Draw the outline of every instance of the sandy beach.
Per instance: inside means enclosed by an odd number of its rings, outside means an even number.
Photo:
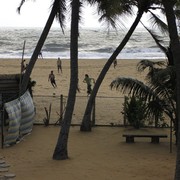
[[[176,148],[173,141],[172,153],[170,153],[169,139],[170,129],[159,129],[147,128],[141,129],[142,133],[153,132],[167,134],[169,138],[161,139],[159,144],[151,144],[149,138],[139,138],[132,144],[125,143],[125,139],[121,136],[124,132],[135,131],[134,129],[121,127],[94,127],[92,132],[85,133],[79,132],[79,126],[71,126],[68,146],[69,160],[59,161],[52,160],[52,156],[57,140],[60,127],[52,125],[48,127],[41,125],[35,125],[31,134],[24,137],[21,142],[11,147],[0,149],[0,156],[10,165],[9,172],[16,174],[16,180],[55,180],[59,179],[70,180],[115,180],[119,179],[126,180],[173,180],[175,170]],[[38,59],[31,76],[36,82],[34,89],[34,96],[50,96],[63,94],[64,96],[68,95],[70,68],[70,60],[62,60],[62,67],[63,73],[58,74],[56,64],[56,59]],[[136,67],[138,60],[118,60],[118,64],[116,68],[111,67],[106,76],[98,93],[98,96],[111,97],[123,96],[121,93],[110,89],[109,85],[113,79],[119,76],[133,77],[143,81],[145,74],[136,72]],[[86,97],[86,85],[83,81],[85,74],[89,74],[90,77],[97,78],[106,61],[104,60],[79,60],[79,82],[80,92],[76,95]],[[0,70],[1,74],[15,74],[20,72],[20,65],[21,61],[17,59],[0,59]],[[54,89],[48,81],[48,75],[52,69],[55,74],[58,87]],[[98,118],[105,124],[106,118],[111,118],[111,111],[112,107],[108,107],[109,116],[105,117],[104,113],[99,107]],[[83,110],[80,110],[81,106],[80,105],[74,114],[82,116]],[[38,119],[42,120],[44,116],[44,112],[41,114],[38,109]],[[113,108],[120,106],[113,99]],[[42,98],[37,100],[41,102]],[[117,116],[120,114],[113,113]],[[103,97],[102,101],[106,100]]]
[[[61,94],[65,97],[64,100],[64,106],[66,102],[69,89],[70,75],[70,60],[62,60],[62,73],[58,73],[56,63],[58,59],[38,59],[36,63],[31,76],[32,80],[36,81],[36,85],[33,89],[34,98],[34,102],[36,106],[37,111],[35,121],[41,124],[45,115],[44,106],[48,109],[50,104],[52,104],[51,119],[51,123],[55,123],[58,118],[57,112],[59,112],[60,106],[59,108],[60,102],[59,98]],[[115,78],[119,76],[126,77],[132,77],[140,80],[144,79],[144,73],[137,73],[136,66],[139,60],[119,60],[115,70],[112,64],[102,83],[97,95],[96,102],[96,114],[97,124],[108,124],[112,123],[117,124],[122,124],[123,119],[122,110],[122,105],[124,101],[124,95],[116,90],[111,90],[109,85]],[[88,98],[87,97],[87,85],[83,82],[85,74],[87,74],[96,80],[103,67],[107,60],[100,59],[96,60],[85,60],[81,59],[83,60],[79,60],[79,82],[80,94],[78,91],[76,101],[72,124],[79,124],[81,121],[84,113]],[[4,59],[6,60],[1,60],[2,64],[0,68],[0,73],[11,74],[15,74],[20,72],[20,68],[21,60],[15,59],[8,60]],[[48,79],[49,74],[51,70],[53,70],[56,78],[57,88],[53,88]],[[25,63],[29,64],[28,63],[28,58]],[[109,113],[109,109],[111,109],[111,113]]]
[[[34,95],[51,95],[54,93],[57,95],[63,94],[64,95],[68,95],[69,82],[70,70],[70,60],[62,60],[62,73],[58,73],[56,63],[57,59],[38,59],[31,75],[32,80],[36,80],[36,85],[34,89]],[[110,68],[98,92],[98,95],[103,96],[117,96],[117,91],[110,90],[109,86],[113,79],[114,79],[118,76],[127,77],[132,77],[140,79],[144,79],[143,73],[137,73],[136,67],[138,60],[118,60],[118,64],[115,70],[112,64]],[[86,89],[86,85],[83,81],[85,74],[87,74],[96,80],[103,67],[107,60],[102,59],[94,60],[85,60],[81,59],[83,60],[79,60],[79,85],[81,92],[79,95],[83,96],[87,96]],[[21,59],[1,59],[0,74],[16,74],[20,73],[20,69]],[[54,89],[48,81],[48,76],[53,69],[55,75],[58,88]],[[28,64],[29,60],[28,59],[24,62]]]

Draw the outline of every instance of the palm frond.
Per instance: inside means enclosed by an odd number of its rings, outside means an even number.
[[[164,69],[165,63],[164,61],[160,61],[154,62],[147,60],[143,60],[139,62],[137,66],[139,71],[143,71],[147,68],[149,68],[146,76],[145,79],[147,82],[147,83],[152,90],[161,97],[163,97],[167,95],[167,93],[169,94],[168,96],[174,97],[174,89],[176,81],[175,82],[176,77],[174,69],[174,67],[170,66],[166,66]],[[159,68],[159,66],[162,67],[164,68]],[[157,67],[158,65],[158,69]]]
[[[166,54],[168,50],[168,49],[164,47],[161,43],[163,42],[162,37],[158,35],[153,31],[149,29],[141,22],[141,23],[146,30],[147,30],[154,40],[160,49]]]
[[[159,36],[154,32],[149,29],[141,22],[141,23],[144,27],[150,34],[155,41],[156,43],[159,47],[164,53],[167,57],[168,61],[168,65],[174,65],[173,56],[172,55],[171,48],[169,47],[165,48],[167,47],[165,47],[160,43],[164,42],[162,41],[160,36]]]
[[[161,67],[165,66],[165,62],[163,61],[155,61],[145,60],[141,60],[137,65],[137,69],[139,72],[143,72],[145,69],[149,68],[150,72],[151,71],[155,69],[155,67],[159,66],[157,67]]]
[[[176,19],[180,19],[180,9],[176,9],[174,10],[175,16],[178,18]]]
[[[170,80],[170,79],[174,79],[174,81],[176,77],[175,68],[172,66],[167,66],[166,68],[162,68],[158,71],[156,73],[157,78],[155,79],[158,80],[160,83],[160,80],[163,84],[164,83]]]
[[[178,0],[177,0],[175,5],[177,9],[178,8],[180,7],[180,1]]]
[[[156,79],[156,72],[161,71],[159,70],[163,69],[158,67],[162,67],[166,64],[165,63],[164,61],[155,61],[145,60],[141,60],[137,65],[137,70],[140,72],[142,72],[146,70],[144,69],[148,69],[148,72],[145,78],[145,80],[146,80],[148,84],[153,84],[153,82],[157,81],[153,79]]]
[[[164,112],[167,107],[166,101],[165,103],[164,100],[153,100],[146,104],[146,112],[148,117],[152,119],[156,119],[160,120],[162,117],[163,112]],[[167,112],[168,114],[169,112],[169,108]]]
[[[17,11],[20,15],[20,11],[22,6],[25,2],[27,0],[21,0],[19,7],[18,6]]]
[[[20,4],[17,9],[17,11],[20,15],[21,6],[22,8],[23,4],[28,0],[21,0]],[[36,0],[31,0],[34,1]]]
[[[121,77],[119,77],[112,81],[110,85],[111,89],[115,89],[118,90],[124,94],[126,94],[126,93],[130,95],[131,93],[134,97],[135,96],[141,97],[145,99],[146,102],[146,100],[155,99],[159,97],[153,92],[151,88],[142,82],[136,79]]]
[[[151,20],[152,28],[156,26],[157,26],[160,31],[164,34],[167,34],[168,32],[168,28],[167,24],[162,21],[158,16],[151,11],[149,9],[149,11],[151,15],[150,22]]]
[[[176,84],[176,74],[174,68],[175,67],[169,66],[168,67],[163,69],[159,69],[159,70],[155,72],[151,80],[151,85],[152,83],[154,87],[161,88],[162,90],[160,91],[162,91],[166,89],[167,92],[166,93],[168,92],[169,96],[171,96],[171,98],[176,98],[172,96],[174,96],[174,95]]]
[[[56,5],[57,9],[56,18],[59,22],[60,24],[60,26],[64,34],[65,22],[66,9],[67,11],[66,6],[66,0],[58,0],[60,1],[55,1],[53,2],[57,4],[52,4],[54,5],[52,6]]]
[[[99,22],[105,21],[108,25],[111,25],[115,30],[116,28],[116,22],[120,21],[119,20],[119,16],[121,16],[127,14],[131,14],[132,16],[133,11],[131,3],[130,5],[128,0],[119,1],[115,0],[108,1],[110,0],[100,0],[102,1],[97,1],[97,7],[99,16],[100,14]]]

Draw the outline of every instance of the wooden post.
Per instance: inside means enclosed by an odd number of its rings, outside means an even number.
[[[22,54],[21,65],[20,72],[20,76],[19,89],[19,97],[20,97],[22,92],[21,91],[22,75],[23,73],[23,65],[24,57],[25,47],[26,41],[24,41]]]

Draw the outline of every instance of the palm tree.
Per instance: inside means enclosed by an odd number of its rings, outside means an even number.
[[[89,98],[85,111],[80,129],[82,131],[91,131],[91,113],[93,105],[94,100],[100,86],[105,76],[111,65],[118,55],[122,50],[126,44],[129,40],[132,34],[140,21],[141,18],[144,12],[146,12],[153,7],[150,6],[155,3],[156,5],[156,3],[150,0],[138,0],[136,1],[124,1],[126,4],[126,6],[132,6],[136,5],[138,8],[138,12],[136,18],[133,23],[126,35],[120,44],[113,53],[106,63],[101,72],[96,82],[92,92]]]
[[[150,70],[149,71],[145,77],[146,83],[144,83],[136,79],[131,78],[119,77],[112,81],[110,85],[112,89],[114,88],[126,94],[139,97],[143,99],[146,103],[147,107],[146,108],[146,113],[150,119],[154,119],[155,121],[160,118],[163,113],[165,113],[170,119],[173,123],[175,128],[175,132],[177,130],[176,125],[176,119],[177,121],[176,112],[176,97],[175,93],[176,79],[175,71],[173,67],[172,66],[168,66],[164,61],[153,62],[148,60],[142,60],[137,64],[137,68],[140,73],[146,69]]]
[[[77,45],[78,39],[78,33],[79,11],[80,4],[79,0],[73,0],[72,3],[72,10],[71,31],[71,45],[70,49],[71,65],[71,73],[70,86],[67,104],[63,122],[61,128],[61,129],[55,150],[54,149],[53,159],[59,160],[60,159],[67,159],[68,157],[67,146],[69,130],[71,122],[73,110],[74,110],[75,99],[76,95],[78,71],[78,43]],[[29,78],[40,51],[42,47],[47,36],[54,19],[56,15],[58,15],[60,22],[61,26],[62,26],[64,18],[63,13],[64,10],[65,12],[65,0],[55,0],[52,8],[51,13],[45,27],[43,32],[40,38],[32,56],[29,64],[23,79],[22,86],[22,87],[26,87],[26,82],[28,78]],[[21,5],[23,4],[22,2]]]
[[[100,74],[92,92],[88,101],[85,111],[81,126],[81,131],[91,131],[91,121],[90,116],[91,118],[91,113],[93,105],[93,101],[94,101],[96,95],[101,83],[105,76],[105,75],[113,61],[112,59],[113,55],[112,55],[108,60]],[[156,16],[151,10],[160,9],[164,12],[164,10],[161,6],[161,1],[150,1],[149,3],[149,7],[144,10],[146,12],[150,12],[150,13],[155,21],[155,22],[152,23],[155,24],[161,29],[163,33],[167,31],[167,25]],[[160,46],[161,50],[166,51],[166,55],[168,56],[170,66],[171,65],[173,65],[173,60],[172,55],[171,48],[165,49],[167,48],[161,47]],[[135,5],[139,4],[141,8],[142,6],[143,8],[143,1],[138,1]],[[127,39],[128,33],[121,43],[123,49],[123,44],[125,39]],[[157,7],[153,7],[152,4],[157,5]],[[179,14],[179,12],[177,9],[177,14]],[[133,23],[132,27],[134,25]],[[121,49],[119,52],[120,53]],[[139,15],[138,13],[137,15]],[[139,6],[138,7],[139,9]]]
[[[168,24],[169,30],[170,43],[172,51],[175,66],[176,74],[176,79],[177,79],[176,83],[176,87],[177,109],[177,115],[178,129],[180,129],[180,122],[179,124],[180,116],[180,53],[179,48],[180,50],[180,44],[177,30],[176,19],[173,9],[176,2],[180,3],[178,2],[180,1],[174,1],[162,0],[162,2],[165,8],[166,16]],[[175,178],[173,179],[177,180],[180,179],[180,131],[178,131],[178,141],[177,152],[176,165]]]
[[[68,99],[67,103],[67,107],[65,112],[64,119],[62,124],[61,129],[55,150],[54,149],[53,159],[59,160],[60,159],[67,159],[68,157],[67,146],[69,130],[71,122],[75,101],[77,85],[78,69],[78,43],[77,45],[78,40],[78,36],[79,32],[78,32],[79,10],[80,4],[79,0],[73,0],[72,3],[72,10],[71,31],[71,43],[70,47],[71,51],[70,57],[71,55],[71,73],[70,86]],[[56,16],[58,15],[60,22],[62,28],[63,26],[63,22],[64,18],[63,13],[65,10],[65,0],[55,0],[52,8],[51,13],[45,27],[36,47],[30,61],[22,82],[22,92],[27,85],[26,84],[27,79],[29,78],[35,63],[38,57],[38,55],[43,45],[55,17]],[[21,7],[24,2],[23,0],[19,8],[19,11]]]
[[[68,137],[71,122],[75,101],[78,78],[78,60],[77,62],[78,56],[78,23],[80,18],[79,15],[79,11],[81,4],[78,0],[73,0],[71,4],[72,4],[71,35],[71,50],[70,54],[71,60],[71,73],[70,86],[67,105],[63,121],[55,150],[54,149],[53,159],[67,159],[68,157],[67,147]],[[46,25],[39,41],[32,56],[30,61],[29,66],[23,79],[22,86],[23,88],[26,87],[26,82],[28,78],[29,78],[37,58],[40,51],[46,38],[54,18],[57,13],[59,13],[59,19],[62,20],[63,15],[63,11],[58,11],[62,9],[65,10],[64,5],[66,1],[64,0],[55,0],[49,19]],[[103,10],[105,11],[110,6],[106,6],[108,1],[106,0],[105,2],[102,0],[103,2]],[[114,22],[111,18],[110,14],[106,13],[105,18],[107,15],[107,19],[109,19],[109,23],[113,23]],[[92,0],[88,0],[93,5],[96,1]],[[20,6],[21,8],[21,6],[25,1],[23,0]],[[114,14],[115,18],[118,11]],[[63,20],[59,22],[62,24]],[[101,1],[97,1],[99,4]],[[116,2],[115,0],[111,2]]]
[[[63,121],[62,122],[62,127],[60,131],[56,147],[55,148],[53,156],[53,159],[57,160],[61,160],[69,158],[68,157],[68,151],[67,146],[69,131],[71,123],[72,115],[73,113],[76,96],[76,92],[78,80],[78,36],[79,32],[78,28],[79,20],[79,13],[81,5],[82,4],[78,1],[80,0],[73,0],[72,2],[72,6],[71,25],[71,37],[70,50],[71,68],[71,72],[70,85],[68,97],[67,105]]]
[[[63,121],[61,128],[56,146],[54,151],[53,158],[54,159],[58,160],[67,159],[68,157],[68,151],[67,147],[69,130],[70,129],[71,121],[75,103],[76,96],[76,92],[78,80],[78,39],[79,31],[78,26],[80,17],[79,12],[80,12],[80,8],[82,5],[82,3],[78,0],[73,0],[71,4],[72,5],[71,24],[71,46],[70,50],[71,68],[71,72],[70,87],[68,97],[67,105]],[[94,2],[95,1],[90,2],[93,4]]]
[[[31,73],[32,73],[32,71],[42,47],[46,39],[51,27],[55,17],[58,17],[59,19],[60,24],[63,31],[63,28],[64,16],[62,15],[65,10],[66,10],[65,5],[65,1],[62,0],[61,4],[59,0],[55,0],[53,4],[51,12],[45,26],[38,42],[32,55],[30,59],[29,64],[23,77],[21,85],[21,94],[23,94],[27,88]],[[21,8],[21,7],[25,1],[26,0],[22,0],[19,7],[18,8],[19,13]]]
[[[70,56],[71,62],[71,72],[70,87],[68,97],[67,105],[63,121],[61,128],[56,146],[54,151],[53,158],[54,159],[58,160],[67,159],[68,157],[68,151],[67,146],[68,140],[68,136],[71,123],[72,115],[74,108],[75,101],[76,97],[76,92],[78,80],[78,36],[79,34],[78,25],[80,17],[79,12],[80,12],[80,8],[83,4],[78,0],[73,0],[72,3],[71,28],[71,52]],[[113,23],[113,21],[109,13],[107,18],[108,20],[109,18],[109,23]],[[103,9],[105,12],[107,7],[109,8],[109,6],[105,6]],[[93,4],[95,2],[93,1],[88,1]],[[104,2],[109,2],[110,1],[106,1]],[[106,3],[105,4],[102,5],[106,5]]]

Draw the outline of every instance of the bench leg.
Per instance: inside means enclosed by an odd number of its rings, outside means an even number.
[[[156,144],[159,143],[159,137],[152,137],[151,139],[151,143],[152,143]]]
[[[126,137],[126,143],[134,143],[134,137],[130,136],[128,137]]]

